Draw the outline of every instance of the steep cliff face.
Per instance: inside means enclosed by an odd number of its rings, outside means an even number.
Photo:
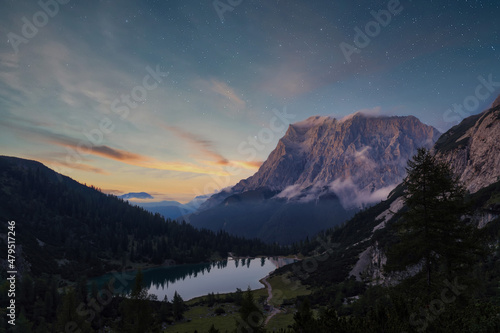
[[[460,124],[452,128],[439,139],[435,146],[436,156],[445,161],[449,162],[457,175],[471,193],[475,193],[482,188],[499,181],[500,171],[500,95],[490,109],[478,115],[472,116],[466,119]]]
[[[292,193],[309,188],[328,186],[341,197],[345,187],[353,187],[358,191],[370,193],[385,187],[397,185],[404,178],[406,162],[419,147],[431,147],[440,134],[435,128],[422,124],[416,117],[371,117],[358,113],[341,120],[328,117],[311,117],[304,121],[291,125],[285,135],[255,175],[237,184],[232,190],[239,192],[264,188],[280,191],[288,189]]]

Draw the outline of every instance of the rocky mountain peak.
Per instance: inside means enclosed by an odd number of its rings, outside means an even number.
[[[361,207],[384,200],[406,174],[406,163],[420,147],[432,147],[440,133],[434,128],[424,124],[414,117],[376,117],[357,113],[340,119],[331,117],[315,116],[290,125],[286,133],[279,141],[276,147],[256,173],[233,187],[215,194],[194,213],[188,216],[192,225],[213,230],[223,230],[248,237],[257,237],[272,242],[290,243],[324,229],[332,227],[347,220]]]
[[[288,130],[256,174],[247,179],[241,181],[232,189],[236,193],[263,188],[281,192],[289,198],[304,190],[322,192],[326,189],[348,197],[353,193],[364,192],[367,196],[379,190],[392,188],[404,178],[406,161],[421,147],[431,147],[440,134],[435,128],[424,124],[413,116],[399,117],[373,117],[359,112],[339,120],[335,118],[324,116],[315,116],[289,126]]]

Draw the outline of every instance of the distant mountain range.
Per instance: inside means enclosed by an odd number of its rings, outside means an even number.
[[[158,201],[140,202],[128,201],[133,205],[141,207],[150,212],[154,213],[158,213],[164,217],[168,219],[176,219],[179,217],[192,213],[198,209],[202,203],[206,201],[211,195],[201,195],[203,196],[198,196],[189,202],[185,204],[175,201]],[[134,199],[154,199],[154,197],[144,191],[139,193],[128,193],[118,197],[127,200]]]
[[[117,197],[124,199],[154,199],[154,197],[147,193],[143,192],[136,193],[134,192],[130,192],[132,193],[128,193]]]
[[[302,239],[319,231],[343,223],[362,207],[382,201],[403,179],[407,160],[411,158],[419,147],[431,148],[441,133],[434,128],[424,124],[414,117],[371,117],[359,112],[339,120],[329,117],[312,117],[300,122],[290,125],[286,133],[255,175],[241,181],[233,187],[211,196],[196,212],[185,217],[194,226],[217,230],[222,229],[234,234],[250,237],[258,237],[270,242],[288,243]]]

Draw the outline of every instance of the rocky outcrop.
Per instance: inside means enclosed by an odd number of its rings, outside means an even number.
[[[359,281],[363,281],[371,283],[380,284],[385,284],[387,277],[383,273],[382,267],[386,264],[387,258],[384,252],[380,250],[377,243],[373,244],[375,245],[370,246],[364,251],[359,255],[359,259],[349,274],[349,276],[353,276]]]
[[[452,128],[439,139],[435,146],[436,156],[442,160],[448,162],[464,184],[469,192],[474,193],[483,188],[500,180],[500,95],[490,109],[478,115],[472,116],[466,119],[460,124]]]

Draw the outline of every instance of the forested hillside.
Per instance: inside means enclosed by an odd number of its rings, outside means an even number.
[[[56,173],[40,163],[11,157],[0,157],[0,217],[4,225],[9,221],[16,220],[16,226],[19,262],[23,264],[23,270],[34,275],[46,274],[57,274],[66,279],[75,281],[77,277],[84,275],[88,277],[102,274],[112,269],[128,267],[131,263],[160,264],[170,259],[178,263],[204,262],[212,258],[221,258],[227,256],[228,251],[243,255],[272,254],[282,253],[282,249],[277,246],[265,244],[257,240],[249,240],[231,236],[224,232],[200,231],[189,225],[166,220],[158,214],[154,215],[141,208],[135,207],[112,195],[103,194],[96,188],[83,185],[69,178]],[[2,261],[6,259],[4,250],[2,254]],[[3,236],[0,242],[5,243]],[[1,233],[6,234],[6,228]]]

